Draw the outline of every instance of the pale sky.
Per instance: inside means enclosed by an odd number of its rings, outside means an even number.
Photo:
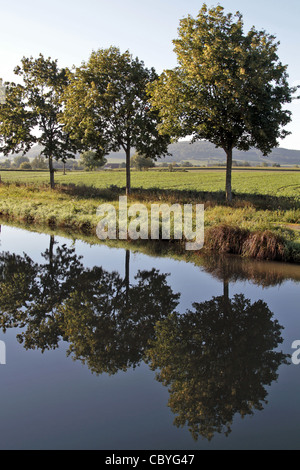
[[[129,50],[131,54],[144,61],[147,67],[154,67],[158,73],[176,66],[176,56],[173,50],[172,40],[176,38],[180,19],[190,14],[195,17],[201,8],[204,2],[192,0],[31,0],[0,0],[0,77],[5,81],[17,81],[18,77],[13,74],[14,67],[19,65],[22,57],[37,56],[41,53],[46,57],[57,59],[60,67],[78,65],[83,61],[87,61],[92,51],[113,45],[119,47],[122,52]],[[240,11],[243,16],[246,33],[253,25],[257,29],[264,29],[268,33],[275,35],[280,44],[278,55],[283,64],[287,64],[290,85],[300,84],[300,62],[299,58],[300,36],[300,0],[290,0],[224,0],[219,2],[207,1],[208,7],[220,5],[224,7],[226,13]],[[300,99],[287,106],[293,113],[293,122],[286,128],[293,133],[281,142],[281,147],[300,150]]]

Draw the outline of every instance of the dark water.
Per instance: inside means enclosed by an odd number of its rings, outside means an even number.
[[[201,260],[199,266],[170,258],[156,257],[101,245],[90,245],[82,241],[36,233],[2,225],[0,239],[0,339],[6,346],[6,364],[0,365],[1,402],[0,407],[0,449],[19,449],[192,450],[201,449],[300,449],[300,365],[294,365],[292,343],[300,338],[300,267],[282,264],[250,262],[243,260],[213,257]]]

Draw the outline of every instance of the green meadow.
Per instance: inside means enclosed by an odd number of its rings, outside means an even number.
[[[132,171],[132,187],[146,189],[155,188],[167,190],[181,190],[216,193],[225,189],[225,170],[199,170],[190,171],[161,171],[157,170],[147,171]],[[300,171],[292,170],[288,171],[276,170],[233,170],[232,181],[233,192],[240,197],[247,195],[261,195],[292,198],[299,203],[300,199]],[[59,184],[71,184],[93,186],[100,189],[107,188],[113,185],[120,187],[125,187],[125,171],[69,172],[64,175],[62,171],[56,171],[54,180]],[[48,183],[49,175],[47,171],[1,171],[0,175],[3,182],[38,183]]]

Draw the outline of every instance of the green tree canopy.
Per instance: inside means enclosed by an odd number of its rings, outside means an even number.
[[[20,167],[22,163],[29,163],[29,158],[25,156],[21,155],[20,156],[16,156],[13,161],[14,165],[18,168]]]
[[[10,168],[11,166],[11,160],[7,159],[3,160],[5,161],[0,162],[1,169],[2,168]]]
[[[93,151],[89,150],[83,152],[80,157],[80,163],[85,169],[90,170],[94,170],[103,166],[107,163],[107,161],[104,157],[103,155],[97,155],[97,153]]]
[[[149,158],[139,154],[140,153],[135,153],[131,158],[131,166],[137,168],[140,172],[142,169],[154,167],[156,165],[155,164],[152,159]]]
[[[45,169],[47,168],[47,164],[44,157],[42,155],[38,155],[31,161],[31,165],[33,169]]]
[[[124,150],[126,154],[126,193],[130,194],[130,161],[131,151],[133,147],[139,152],[150,158],[155,159],[161,155],[166,155],[169,141],[168,135],[161,136],[156,128],[159,121],[158,112],[152,109],[149,103],[146,91],[146,86],[158,78],[153,68],[147,69],[142,61],[132,57],[128,51],[122,54],[116,46],[108,49],[101,49],[92,53],[88,62],[83,64],[70,75],[70,84],[64,95],[65,109],[62,119],[72,136],[81,140],[87,149],[93,150],[100,156],[106,155],[112,151]]]
[[[205,3],[196,18],[189,16],[180,21],[179,38],[173,41],[179,65],[174,69],[164,71],[156,82],[149,86],[150,102],[159,112],[162,122],[158,127],[162,134],[167,133],[176,139],[187,136],[192,136],[192,141],[204,139],[209,141],[217,147],[223,148],[227,156],[226,195],[228,201],[232,200],[231,177],[233,147],[244,151],[256,146],[266,157],[274,147],[279,146],[279,140],[289,134],[284,128],[291,120],[291,112],[282,108],[285,103],[290,103],[296,88],[290,87],[288,83],[287,67],[280,62],[277,53],[278,45],[275,41],[275,37],[263,31],[257,31],[254,27],[245,35],[242,16],[239,12],[234,16],[230,13],[226,15],[222,6],[209,9]]]
[[[41,53],[37,59],[23,57],[21,65],[15,68],[14,73],[23,78],[23,84],[6,83],[6,102],[0,106],[0,150],[6,155],[12,152],[17,153],[21,152],[26,153],[33,145],[37,143],[43,146],[42,154],[49,159],[50,183],[54,188],[54,176],[53,159],[65,162],[67,158],[74,158],[79,143],[72,140],[59,120],[59,115],[62,111],[61,96],[64,89],[68,83],[66,69],[59,69],[57,61],[50,58],[45,59]]]
[[[20,169],[25,170],[31,170],[32,168],[31,164],[28,162],[23,162],[22,164],[21,162]]]

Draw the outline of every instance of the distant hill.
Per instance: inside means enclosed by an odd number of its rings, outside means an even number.
[[[169,162],[174,162],[191,161],[195,164],[208,164],[222,163],[226,161],[226,156],[224,150],[220,148],[217,148],[209,142],[205,141],[199,141],[192,144],[188,141],[182,141],[169,146],[169,151],[172,155],[167,157],[163,157],[157,161],[158,163]],[[256,149],[252,149],[246,152],[235,150],[233,152],[233,159],[239,162],[248,162],[252,165],[260,164],[264,162],[271,164],[277,163],[281,165],[300,165],[300,150],[292,150],[281,148],[275,148],[268,157],[263,157],[262,153]],[[125,161],[125,152],[116,152],[111,154],[107,157],[109,161]]]
[[[192,144],[185,141],[170,145],[169,150],[173,157],[167,157],[166,161],[171,160],[175,162],[185,160],[192,160],[210,163],[225,162],[226,158],[224,150],[220,148],[217,148],[212,144],[206,141],[200,141]],[[268,163],[277,163],[283,165],[293,165],[300,164],[300,150],[290,150],[282,148],[275,148],[268,157],[263,157],[262,153],[256,149],[252,149],[246,152],[235,150],[233,152],[233,159],[240,162],[244,162],[246,161],[253,165],[258,163],[260,164],[264,161]]]
[[[192,144],[188,141],[183,141],[169,145],[169,150],[171,156],[158,159],[157,163],[190,161],[196,164],[202,165],[209,164],[224,163],[226,159],[223,149],[217,148],[212,144],[206,141],[199,141]],[[233,159],[239,162],[248,162],[252,165],[256,165],[265,162],[272,164],[277,163],[283,166],[288,165],[300,165],[300,150],[291,150],[279,147],[274,149],[268,157],[263,157],[261,152],[255,149],[244,152],[236,150],[233,151]],[[118,162],[120,163],[125,161],[125,152],[112,152],[106,157],[109,163]],[[40,154],[42,147],[36,144],[27,154],[28,158],[33,158]],[[12,158],[16,155],[11,155],[10,158]],[[79,158],[78,154],[75,158]]]

